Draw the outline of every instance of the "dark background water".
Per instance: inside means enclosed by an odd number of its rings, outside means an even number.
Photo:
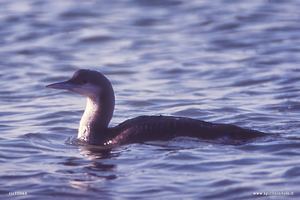
[[[0,158],[1,167],[0,190],[1,199],[86,199],[257,199],[255,192],[294,192],[293,196],[269,196],[268,199],[298,199],[300,195],[300,142],[299,120],[300,116],[299,64],[300,60],[300,2],[296,0],[285,1],[277,0],[246,1],[226,0],[205,1],[155,0],[130,0],[118,1],[90,0],[86,1],[2,0],[0,6]],[[111,80],[116,94],[116,109],[111,125],[115,125],[127,119],[141,115],[155,115],[160,114],[190,117],[220,123],[231,123],[244,127],[272,133],[280,133],[283,138],[261,140],[239,146],[209,143],[195,139],[181,138],[166,142],[154,142],[122,146],[109,151],[78,143],[76,139],[79,122],[85,106],[85,97],[65,91],[47,90],[44,85],[67,79],[79,68],[99,70]],[[26,192],[28,196],[9,196],[9,192]]]

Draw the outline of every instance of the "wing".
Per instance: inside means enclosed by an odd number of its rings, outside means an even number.
[[[193,137],[206,140],[214,140],[222,138],[225,138],[229,140],[246,140],[258,137],[266,136],[267,134],[257,131],[246,129],[241,128],[234,125],[226,124],[216,124],[199,120],[188,118],[168,116],[142,116],[128,120],[113,128],[111,128],[113,133],[111,143],[117,144],[121,144],[138,143],[149,141],[163,141],[170,140],[176,137],[183,136],[189,137]]]

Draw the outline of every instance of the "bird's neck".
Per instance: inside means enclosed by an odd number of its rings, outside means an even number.
[[[86,108],[80,122],[80,125],[78,133],[78,138],[92,144],[99,144],[104,143],[109,136],[107,134],[108,125],[112,117],[114,109],[115,101],[114,97],[113,92],[105,95],[100,95],[93,98],[87,98],[87,103]]]
[[[89,139],[92,127],[93,122],[95,119],[96,118],[99,107],[98,103],[93,100],[89,98],[87,98],[87,103],[86,108],[80,122],[80,126],[78,132],[78,138],[85,141],[89,141]]]

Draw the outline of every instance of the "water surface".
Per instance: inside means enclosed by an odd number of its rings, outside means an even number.
[[[300,21],[300,4],[297,0],[285,1],[237,1],[233,0],[197,1],[163,0],[85,1],[1,0],[0,5],[0,156],[1,169],[0,190],[1,199],[156,199],[257,199],[256,192],[289,192],[294,194],[287,196],[270,195],[267,199],[300,198],[300,144],[299,139],[300,97],[299,83]],[[242,145],[229,145],[205,142],[190,138],[178,138],[171,141],[126,145],[109,150],[80,143],[76,140],[77,130],[86,102],[84,97],[70,92],[46,89],[44,85],[68,79],[79,68],[99,70],[111,80],[116,94],[116,107],[111,127],[127,119],[141,115],[171,115],[189,117],[219,123],[228,123],[269,133],[280,133],[283,138],[263,139]],[[28,194],[13,196],[9,192],[22,192]]]

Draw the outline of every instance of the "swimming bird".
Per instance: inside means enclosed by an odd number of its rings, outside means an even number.
[[[218,124],[189,118],[172,116],[141,116],[127,120],[120,124],[114,127],[108,127],[113,116],[115,101],[114,90],[109,80],[101,73],[97,71],[86,69],[79,69],[69,80],[62,82],[55,83],[45,86],[48,88],[69,90],[86,96],[87,100],[86,108],[80,122],[78,133],[78,138],[91,144],[96,145],[121,145],[133,143],[141,143],[149,141],[165,141],[170,140],[176,137],[193,137],[205,140],[217,140],[221,139],[239,141],[248,140],[269,135],[255,130],[246,129],[230,124]]]

